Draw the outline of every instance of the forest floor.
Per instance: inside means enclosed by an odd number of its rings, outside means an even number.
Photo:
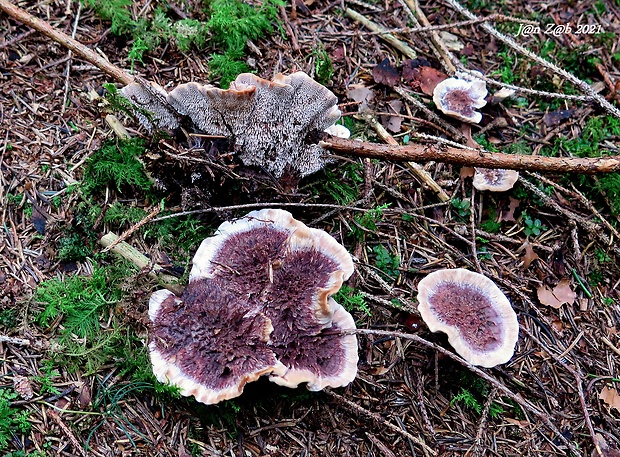
[[[118,82],[54,42],[0,12],[0,452],[12,456],[412,456],[492,456],[620,456],[620,174],[535,173],[522,170],[514,189],[495,193],[473,189],[471,168],[434,162],[422,164],[431,180],[421,183],[414,164],[338,156],[324,170],[293,183],[275,179],[262,170],[246,166],[208,141],[189,145],[184,137],[149,136],[132,117],[115,113],[133,140],[122,140],[111,126],[104,85]],[[179,20],[209,21],[210,13],[196,0],[174,3],[108,1],[99,12],[70,0],[16,3],[122,67],[167,87],[190,81],[219,83],[244,67],[267,79],[302,70],[337,94],[345,125],[362,141],[408,143],[428,141],[428,135],[487,150],[545,157],[595,157],[619,154],[620,118],[600,101],[619,107],[620,93],[620,2],[607,0],[568,2],[470,0],[462,6],[483,20],[468,22],[453,2],[296,0],[295,6],[275,7],[255,36],[233,49],[232,32],[213,24],[204,41],[181,43],[181,36],[166,34]],[[276,386],[263,379],[247,386],[242,397],[207,407],[153,380],[147,351],[149,295],[161,286],[147,274],[101,248],[101,235],[131,230],[125,241],[184,283],[197,245],[223,222],[260,207],[282,207],[309,226],[326,230],[356,257],[356,272],[336,298],[353,314],[358,328],[387,331],[385,335],[359,334],[359,374],[350,386],[318,392]],[[428,274],[441,268],[464,268],[485,274],[505,292],[517,314],[521,329],[515,355],[508,363],[489,369],[474,368],[455,357],[444,333],[431,333],[417,313],[417,283]],[[456,67],[482,72],[488,79],[489,96],[480,124],[465,124],[436,110],[428,87]],[[350,10],[381,26],[410,52],[353,19]],[[600,98],[581,92],[558,68],[587,83]],[[100,17],[123,8],[130,27]],[[534,53],[528,56],[506,44],[505,35]],[[503,83],[519,86],[514,96],[497,94]],[[131,57],[141,36],[146,44],[141,60]],[[372,127],[375,118],[388,132]]]

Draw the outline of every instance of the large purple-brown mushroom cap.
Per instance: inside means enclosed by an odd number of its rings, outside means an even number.
[[[291,388],[305,382],[310,390],[344,386],[356,377],[358,357],[356,336],[342,333],[356,328],[350,314],[330,297],[353,272],[352,258],[338,242],[324,231],[309,228],[285,211],[270,209],[252,212],[242,218],[221,225],[214,236],[203,241],[195,256],[188,286],[180,298],[167,291],[157,291],[151,298],[149,315],[153,323],[149,348],[157,379],[181,386],[184,395],[195,395],[200,402],[213,403],[240,395],[244,384],[268,373],[272,381]]]
[[[272,381],[291,387],[307,381],[310,390],[319,390],[327,386],[337,387],[348,384],[354,379],[357,369],[357,341],[354,335],[338,335],[337,331],[355,329],[355,324],[350,314],[330,298],[352,274],[354,269],[351,256],[337,241],[324,231],[310,228],[293,218],[289,212],[275,209],[254,211],[236,221],[222,223],[214,236],[203,241],[195,256],[190,281],[205,278],[222,282],[235,296],[244,297],[271,320],[274,328],[270,344],[277,357],[288,369],[284,377],[275,372]]]
[[[518,337],[519,324],[515,313],[508,299],[491,280],[480,274],[463,269],[447,269],[433,272],[421,280],[418,287],[419,312],[431,331],[436,332],[440,331],[446,333],[450,343],[459,355],[472,364],[487,367],[492,367],[507,362],[513,356]]]
[[[149,315],[153,323],[149,348],[155,377],[162,382],[168,382],[179,387],[184,396],[193,396],[202,403],[212,404],[241,395],[245,384],[271,372],[284,373],[285,369],[268,345],[273,328],[270,319],[224,290],[214,281],[200,281],[190,284],[180,299],[167,290],[156,291],[149,300]]]

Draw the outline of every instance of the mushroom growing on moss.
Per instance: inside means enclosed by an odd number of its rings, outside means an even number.
[[[485,107],[486,103],[485,97],[488,93],[485,82],[480,79],[470,77],[466,79],[456,78],[452,77],[444,80],[438,84],[433,91],[433,100],[438,109],[448,115],[469,123],[479,123],[482,119],[482,114],[475,109]]]
[[[519,324],[515,313],[508,299],[492,281],[483,275],[463,269],[446,269],[433,272],[421,280],[418,286],[419,313],[432,332],[443,332],[447,334],[449,342],[459,355],[472,364],[490,368],[506,362],[513,356],[518,337]]]
[[[253,212],[232,222],[224,222],[213,236],[204,240],[195,255],[189,283],[182,296],[177,297],[167,291],[157,291],[151,298],[149,315],[153,323],[149,348],[157,379],[179,385],[185,395],[195,395],[198,401],[213,403],[240,395],[245,384],[265,374],[278,384],[293,387],[305,382],[310,390],[343,386],[353,381],[357,372],[357,340],[355,335],[343,335],[343,331],[355,329],[355,324],[350,314],[331,297],[353,273],[353,259],[338,242],[324,231],[307,227],[286,211],[269,209]]]
[[[512,188],[518,179],[519,173],[514,170],[480,168],[476,167],[474,172],[473,185],[477,190],[486,190],[496,192],[506,191]]]
[[[160,128],[170,128],[173,124],[158,119],[168,119],[170,110],[189,120],[195,130],[208,135],[224,136],[232,142],[234,151],[246,165],[255,165],[264,168],[278,178],[288,169],[304,177],[321,169],[328,161],[326,152],[312,137],[335,123],[341,116],[336,95],[301,71],[288,76],[277,74],[271,82],[251,74],[240,74],[227,90],[192,82],[180,85],[165,95],[165,107],[161,100],[159,89],[154,90],[136,82],[121,89],[121,93],[139,108],[153,112],[153,123]],[[143,116],[138,119],[149,128]],[[152,97],[144,96],[153,93]]]

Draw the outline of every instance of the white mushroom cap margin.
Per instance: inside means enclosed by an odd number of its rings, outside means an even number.
[[[445,332],[448,336],[448,341],[459,355],[472,364],[489,368],[507,362],[512,358],[518,338],[519,325],[516,314],[507,298],[494,282],[483,275],[463,269],[445,269],[433,272],[421,280],[418,286],[418,309],[423,319],[432,332]]]
[[[484,107],[487,104],[485,98],[488,93],[485,81],[469,76],[465,79],[457,78],[449,78],[439,83],[435,88],[433,92],[433,100],[438,109],[448,115],[469,123],[479,123],[482,118],[482,114],[474,110]]]

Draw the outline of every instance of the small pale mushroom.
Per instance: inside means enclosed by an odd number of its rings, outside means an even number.
[[[519,324],[515,313],[508,299],[492,281],[483,275],[463,269],[446,269],[433,272],[421,280],[418,286],[419,313],[432,332],[443,332],[447,334],[449,342],[458,354],[471,364],[490,368],[507,362],[512,358],[518,338]]]
[[[485,107],[486,103],[485,97],[488,93],[485,82],[483,80],[471,77],[467,79],[456,78],[452,77],[442,81],[433,89],[433,100],[438,109],[445,114],[469,123],[479,123],[482,118],[482,114],[475,109]]]
[[[476,189],[481,191],[486,190],[496,192],[506,191],[512,188],[518,179],[519,174],[516,170],[477,168],[476,166],[473,181],[473,185]]]
[[[343,125],[339,124],[334,124],[325,129],[324,131],[329,134],[337,137],[346,139],[350,138],[351,133],[349,129]]]
[[[204,134],[225,137],[231,141],[234,151],[246,165],[254,165],[263,168],[277,177],[281,177],[289,169],[302,177],[320,170],[329,161],[326,151],[313,139],[314,135],[333,125],[341,116],[336,95],[301,71],[287,76],[279,74],[269,81],[248,73],[240,74],[227,90],[192,82],[179,85],[165,96],[165,104],[161,99],[162,92],[144,83],[133,83],[123,88],[120,92],[140,109],[153,112],[153,125],[162,128],[176,128],[181,125],[168,122],[170,111],[189,120],[195,130]],[[148,128],[152,127],[149,120],[138,115],[139,120]]]

